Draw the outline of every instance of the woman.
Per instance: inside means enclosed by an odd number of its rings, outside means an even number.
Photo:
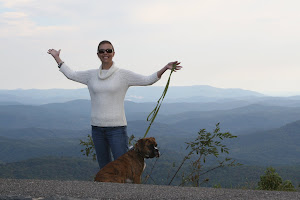
[[[151,85],[160,79],[163,73],[168,69],[172,69],[174,63],[177,65],[175,71],[182,68],[177,61],[168,63],[167,65],[157,72],[149,76],[143,76],[127,70],[117,68],[113,60],[115,53],[113,46],[110,42],[105,40],[99,43],[97,51],[97,54],[102,63],[99,69],[96,69],[84,71],[74,71],[63,62],[60,57],[60,50],[49,49],[48,53],[52,55],[56,61],[60,70],[68,79],[87,85],[90,93],[91,101],[91,114],[92,136],[95,147],[98,162],[100,168],[104,167],[107,163],[112,162],[111,151],[115,160],[116,159],[123,154],[127,152],[128,148],[127,123],[124,108],[124,101],[127,90],[131,86],[142,86]]]

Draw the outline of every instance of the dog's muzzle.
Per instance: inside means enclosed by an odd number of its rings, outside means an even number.
[[[146,159],[150,158],[159,157],[160,156],[160,152],[159,152],[158,148],[154,147],[150,154],[146,154],[145,157]]]
[[[155,157],[159,157],[160,156],[160,152],[159,152],[158,148],[154,147],[154,153]]]

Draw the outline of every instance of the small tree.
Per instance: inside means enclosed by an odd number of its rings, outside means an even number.
[[[284,191],[296,191],[296,190],[291,181],[289,180],[285,180],[287,181],[284,181],[282,185],[279,186],[279,190]]]
[[[81,145],[85,148],[81,150],[82,153],[88,157],[91,155],[92,155],[93,162],[94,161],[96,161],[96,157],[95,148],[92,138],[92,136],[88,134],[87,139],[87,141],[80,140],[80,145]]]
[[[187,142],[187,148],[185,148],[190,150],[187,156],[186,155],[169,183],[169,186],[185,162],[190,159],[194,158],[190,164],[191,170],[187,173],[182,173],[182,181],[180,185],[184,185],[191,182],[193,186],[197,187],[203,183],[208,182],[210,179],[205,179],[200,182],[200,176],[201,176],[214,170],[226,166],[234,166],[241,165],[231,158],[226,157],[222,159],[217,161],[218,163],[217,165],[205,171],[202,171],[202,167],[205,163],[208,157],[213,157],[218,158],[222,154],[229,154],[229,149],[226,145],[222,144],[223,139],[228,139],[235,138],[238,136],[234,136],[228,132],[224,133],[220,132],[219,123],[218,123],[213,133],[208,132],[204,129],[202,129],[198,132],[198,136],[195,140],[191,142]]]
[[[295,191],[295,189],[291,182],[292,181],[286,180],[288,181],[283,182],[282,178],[280,177],[278,173],[276,173],[274,168],[273,167],[269,167],[265,172],[265,175],[260,176],[260,180],[258,183],[258,189],[263,190],[272,190],[291,191]]]

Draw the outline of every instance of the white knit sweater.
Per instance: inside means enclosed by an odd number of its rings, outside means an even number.
[[[109,70],[102,70],[102,66],[98,69],[89,70],[85,71],[74,71],[65,64],[63,64],[60,69],[60,70],[68,79],[87,85],[90,94],[91,100],[91,125],[95,126],[104,127],[126,126],[127,124],[124,108],[124,102],[125,96],[127,91],[130,86],[143,86],[150,85],[154,83],[159,80],[156,72],[149,76],[145,76],[132,72],[128,70],[117,68],[114,63]]]

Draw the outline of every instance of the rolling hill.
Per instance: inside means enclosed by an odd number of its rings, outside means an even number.
[[[163,104],[155,122],[147,135],[156,137],[161,151],[171,155],[164,158],[169,162],[179,162],[185,154],[186,141],[190,141],[197,136],[197,132],[201,129],[213,130],[216,123],[220,122],[221,131],[228,131],[239,137],[226,143],[230,149],[230,156],[247,165],[291,165],[298,166],[300,162],[299,136],[300,130],[300,97],[269,97],[255,92],[235,89],[220,89],[207,86],[196,86],[194,87],[173,87],[168,92],[166,100]],[[0,91],[0,163],[6,163],[24,161],[28,159],[49,156],[82,157],[80,150],[79,139],[85,139],[90,132],[90,104],[86,88],[76,90],[49,90],[45,91],[33,90]],[[148,125],[146,118],[155,106],[154,99],[161,95],[162,87],[136,87],[128,92],[128,99],[143,97],[139,102],[125,101],[125,106],[128,123],[128,135],[134,134],[137,138],[143,136]]]
[[[89,94],[87,88],[83,88],[79,89],[54,89],[42,90],[34,89],[24,90],[20,89],[14,90],[0,90],[0,102],[18,102],[22,104],[41,104],[58,103],[70,101],[80,99],[90,99]],[[168,97],[169,101],[176,102],[180,102],[184,101],[189,102],[198,102],[199,98],[201,99],[205,99],[209,101],[226,98],[234,98],[238,97],[242,98],[257,97],[261,97],[265,95],[252,91],[235,88],[231,89],[218,88],[214,87],[205,85],[197,85],[195,86],[172,86],[168,91]],[[127,93],[126,98],[128,100],[138,102],[156,102],[161,95],[165,87],[159,86],[150,86],[148,87],[130,87]]]
[[[300,119],[300,107],[292,107],[274,106],[258,104],[253,104],[235,108],[223,106],[223,110],[215,110],[203,111],[207,103],[187,103],[183,104],[171,103],[164,103],[161,108],[160,112],[157,117],[156,121],[189,132],[194,132],[204,128],[213,128],[216,123],[220,122],[224,129],[238,135],[246,134],[257,131],[278,128],[288,123],[296,121]],[[75,100],[64,103],[57,103],[41,105],[5,105],[0,106],[0,129],[40,128],[48,129],[79,130],[90,128],[90,100]],[[143,103],[125,102],[125,106],[127,121],[146,120],[147,116],[156,105],[153,103]]]

